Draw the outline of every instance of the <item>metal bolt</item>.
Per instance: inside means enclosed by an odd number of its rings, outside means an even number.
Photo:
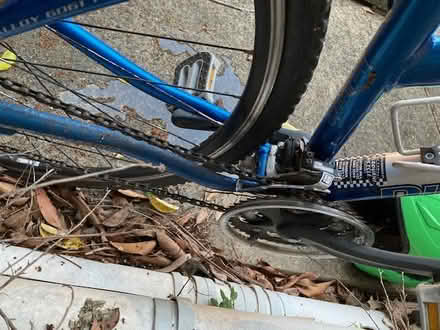
[[[434,153],[430,152],[427,152],[424,156],[425,159],[430,160],[434,159],[435,157]]]

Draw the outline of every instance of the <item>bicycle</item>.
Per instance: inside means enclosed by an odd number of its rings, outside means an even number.
[[[438,186],[434,175],[418,176],[412,173],[437,173],[440,162],[437,147],[408,151],[402,146],[398,123],[398,109],[408,103],[399,103],[393,107],[393,127],[399,154],[383,154],[336,160],[334,157],[381,95],[394,87],[431,85],[439,82],[440,73],[435,65],[440,39],[434,33],[440,20],[440,3],[435,0],[396,0],[390,13],[344,87],[312,136],[280,127],[285,122],[307,87],[321,52],[330,8],[330,1],[255,1],[254,9],[238,8],[248,16],[255,11],[254,49],[221,45],[159,35],[161,39],[188,43],[205,47],[215,46],[223,51],[239,51],[252,59],[246,86],[234,110],[230,112],[214,102],[213,95],[238,99],[236,95],[216,92],[208,82],[220,72],[214,58],[210,53],[199,52],[177,68],[174,84],[166,83],[117,52],[84,28],[127,33],[134,36],[153,37],[158,35],[125,30],[119,27],[105,27],[80,20],[72,21],[70,17],[124,1],[118,0],[63,0],[35,4],[29,0],[0,1],[0,35],[3,39],[43,26],[112,73],[110,74],[24,60],[7,41],[1,44],[16,55],[15,66],[31,74],[43,90],[31,88],[8,77],[0,77],[0,87],[22,98],[1,94],[13,102],[0,102],[0,132],[5,138],[1,149],[0,165],[13,176],[31,170],[39,178],[50,168],[55,169],[55,177],[68,177],[97,172],[95,178],[74,182],[78,186],[144,189],[158,195],[225,212],[221,220],[225,231],[242,239],[278,251],[288,251],[297,238],[322,250],[354,262],[435,277],[440,273],[440,262],[436,259],[409,256],[372,247],[375,240],[373,230],[350,210],[346,201],[435,192]],[[156,133],[168,134],[167,130],[135,113],[118,109],[66,86],[42,69],[61,69],[74,74],[85,73],[118,79],[167,104],[174,124],[182,129],[212,132],[201,144],[182,139],[186,146],[171,143]],[[267,197],[243,202],[230,209],[170,192],[166,186],[187,181],[224,191],[253,193]],[[44,156],[38,146],[23,151],[9,137],[23,136],[19,143],[32,145],[33,139],[46,143],[73,164]],[[123,170],[115,174],[100,174],[101,170],[113,166],[112,162],[131,162],[140,160],[166,166]],[[61,150],[60,146],[103,157],[97,166],[83,165]],[[68,91],[85,104],[80,106],[62,101],[47,88],[47,83]],[[147,125],[149,130],[127,126],[126,122]],[[414,101],[410,104],[440,101],[436,99]],[[49,137],[72,142],[54,142]],[[124,6],[132,16],[137,13]],[[40,103],[37,108],[29,100]]]

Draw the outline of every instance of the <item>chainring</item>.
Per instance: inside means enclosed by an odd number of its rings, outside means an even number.
[[[374,232],[360,219],[350,214],[348,206],[342,203],[326,203],[327,205],[336,204],[331,207],[323,205],[324,201],[312,195],[305,197],[303,193],[300,198],[288,198],[260,199],[242,202],[231,208],[221,217],[220,221],[223,231],[232,238],[239,239],[249,245],[256,246],[279,253],[294,254],[321,254],[313,247],[305,246],[300,237],[283,237],[278,234],[277,227],[292,224],[307,226],[312,229],[319,231],[323,230],[333,233],[336,239],[349,239],[360,245],[371,246],[374,242]]]

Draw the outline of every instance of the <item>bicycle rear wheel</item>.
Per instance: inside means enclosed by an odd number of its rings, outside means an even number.
[[[255,13],[255,17],[249,24],[237,23],[239,28],[251,30],[255,38],[247,43],[252,46],[252,64],[228,64],[228,58],[237,59],[232,53],[236,50],[247,58],[250,49],[240,44],[242,39],[249,36],[249,30],[236,37],[240,47],[217,47],[225,63],[225,69],[235,68],[242,81],[246,82],[242,94],[232,108],[230,118],[212,134],[191,145],[196,150],[224,162],[235,162],[251,152],[268,138],[288,117],[304,92],[318,60],[326,30],[330,5],[328,0],[306,1],[255,1],[253,10],[248,4],[240,3],[240,9],[231,2],[226,6],[221,2],[206,0],[207,4],[193,3],[198,6],[196,10],[189,10],[190,2],[183,2],[182,7],[190,20],[197,20],[198,14],[213,10],[216,17],[212,26],[208,23],[196,24],[201,31],[218,31],[222,20],[232,15],[236,23]],[[59,56],[59,49],[63,51],[65,44],[56,39],[45,29],[29,34],[37,37],[39,47],[29,47],[35,38],[14,38],[3,44],[19,56],[15,69],[5,74],[16,81],[24,73],[29,74],[33,82],[42,92],[70,99],[94,111],[104,112],[106,116],[111,115],[116,120],[122,120],[117,116],[124,115],[126,123],[139,130],[168,137],[177,135],[164,127],[162,121],[140,115],[129,106],[109,106],[109,96],[87,93],[93,89],[104,90],[107,85],[116,86],[118,77],[96,68],[92,62],[86,60],[76,51],[71,52],[71,65],[66,65],[66,56]],[[1,137],[0,146],[12,146],[17,149],[17,156],[3,150],[8,156],[0,158],[0,166],[7,168],[9,172],[18,174],[31,164],[35,172],[44,171],[47,166],[36,166],[31,155],[37,152],[47,158],[66,162],[71,167],[101,169],[133,160],[125,156],[101,149],[97,146],[81,146],[47,137],[36,136],[27,131],[17,130],[18,138]],[[112,39],[116,45],[128,44],[129,48],[134,49],[140,44],[138,40],[130,41],[133,34],[117,25],[150,12],[150,19],[156,19],[153,9],[164,10],[153,2],[134,1],[129,4],[103,10],[78,19],[78,23],[93,24],[93,29],[104,39]],[[168,175],[157,177],[158,172],[154,169],[146,174],[132,169],[118,175],[154,185],[166,185],[184,182],[180,178]],[[55,111],[30,100],[10,95],[10,91],[6,91],[5,98],[47,111]],[[107,80],[92,84],[83,74],[92,72],[94,77],[103,75]],[[119,34],[108,30],[108,17],[113,17],[116,22],[111,28],[126,34]],[[132,58],[143,65],[149,61],[140,54],[133,54]],[[68,176],[73,172],[60,165],[57,174]],[[156,62],[167,62],[153,50],[152,55],[156,55]],[[225,31],[219,39],[228,39],[231,31]],[[189,50],[187,43],[179,43],[174,45]],[[96,181],[82,183],[88,186],[101,184]],[[196,52],[204,49],[207,45],[197,46]],[[242,71],[250,71],[246,78],[242,77]],[[228,98],[223,94],[217,100],[222,100]],[[156,176],[155,180],[147,180],[151,176]],[[169,72],[162,73],[169,79]],[[165,52],[173,52],[169,47]],[[228,10],[227,14],[221,12]]]

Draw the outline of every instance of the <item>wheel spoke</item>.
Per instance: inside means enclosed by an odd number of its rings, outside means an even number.
[[[49,95],[54,96],[47,87],[41,79],[30,67],[34,68],[35,69],[46,77],[58,83],[58,81],[52,77],[43,70],[36,67],[32,64],[27,64],[29,63],[24,62],[24,65],[26,68],[34,77]],[[17,53],[13,47],[7,43],[6,42],[2,45],[4,46],[11,51],[22,61],[24,61],[24,59],[19,55]],[[105,156],[98,147],[94,147],[97,151],[110,166],[113,167],[111,163]],[[60,152],[75,165],[79,166],[76,162],[63,151],[59,149],[56,147],[59,152]],[[66,114],[71,120],[72,118],[69,114]],[[49,142],[46,137],[45,139],[48,143]]]
[[[46,73],[42,73],[48,77],[44,77],[35,73],[33,73],[27,69],[16,65],[16,68],[24,72],[34,75],[38,76],[40,79],[62,88],[72,93],[104,115],[117,122],[123,125],[117,118],[113,117],[109,114],[98,107],[94,104],[92,102],[100,104],[111,109],[120,113],[124,113],[120,109],[104,103],[93,98],[73,90],[69,88],[52,77]],[[174,133],[168,131],[159,126],[155,125],[136,115],[136,120],[151,127],[159,130],[175,137],[181,140],[194,146],[199,146],[191,141]],[[0,59],[0,62],[7,62],[4,60]]]
[[[170,84],[163,82],[156,82],[149,80],[132,76],[128,76],[109,74],[92,71],[77,69],[70,68],[61,66],[53,65],[42,63],[38,63],[27,61],[21,59],[13,60],[8,59],[7,62],[12,62],[31,65],[35,67],[43,67],[53,69],[87,74],[91,75],[102,76],[102,77],[136,81],[140,81],[145,82],[152,85],[159,86],[164,86],[203,93],[213,94],[216,95],[229,97],[237,99],[240,99],[240,96],[234,94],[212,91],[204,89],[193,88],[181,86],[174,84]],[[39,77],[37,76],[34,78],[39,79]]]
[[[189,108],[190,110],[208,120],[212,123],[222,127],[223,123],[217,121],[211,118],[194,107],[188,104],[176,97],[160,89],[149,81],[143,80],[146,84],[160,93],[163,94],[177,102],[176,106],[179,105]],[[76,45],[76,47],[86,50],[93,53],[104,61],[115,65],[107,59],[95,53],[83,45],[63,35],[52,29],[48,28],[51,31],[61,38],[71,43]],[[125,69],[120,67],[120,69],[124,70],[129,76],[131,73]]]
[[[68,21],[64,20],[63,22],[74,24],[86,27],[104,30],[109,31],[122,33],[140,36],[158,39],[162,39],[185,43],[198,45],[202,46],[228,50],[233,51],[242,52],[246,54],[253,55],[253,50],[241,48],[226,46],[207,43],[184,39],[169,37],[161,35],[152,34],[148,33],[144,33],[126,30],[115,28],[107,27],[91,24],[73,21]]]

